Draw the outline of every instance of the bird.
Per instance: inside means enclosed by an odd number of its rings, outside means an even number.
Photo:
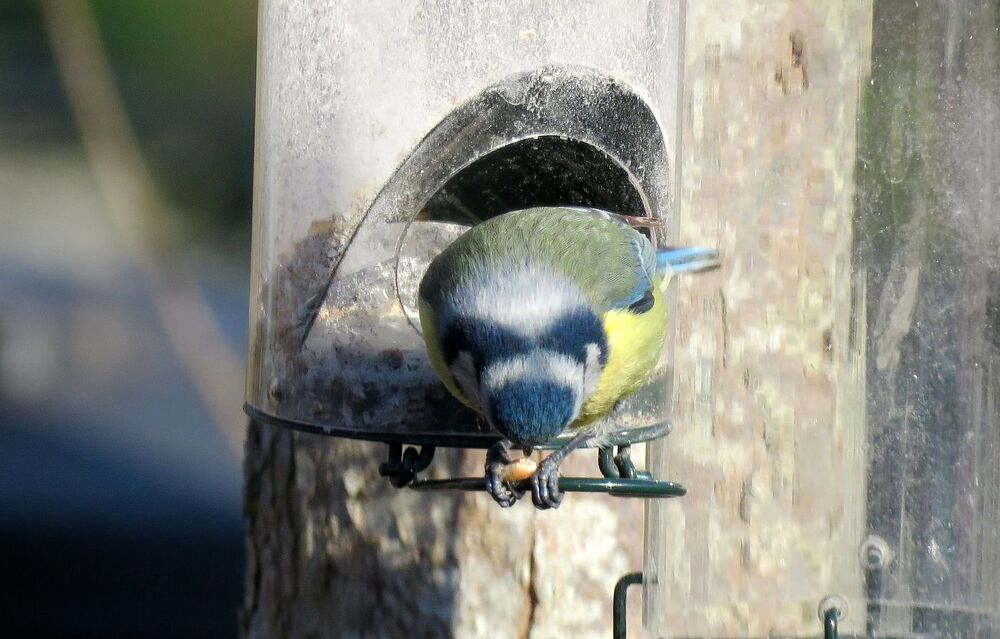
[[[645,383],[658,361],[668,328],[665,289],[673,273],[711,269],[719,265],[717,250],[700,248],[655,249],[647,237],[634,228],[656,222],[589,207],[551,206],[510,211],[482,221],[457,238],[430,262],[418,289],[419,320],[431,366],[455,399],[482,415],[500,439],[487,450],[484,479],[487,491],[501,507],[510,507],[524,495],[503,478],[511,449],[521,449],[526,455],[569,429],[571,440],[542,460],[529,480],[533,505],[540,509],[557,508],[561,502],[558,467],[569,453],[587,441],[614,431],[613,408]]]

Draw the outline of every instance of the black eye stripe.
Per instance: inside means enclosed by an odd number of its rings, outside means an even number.
[[[479,321],[471,322],[463,319],[456,321],[443,332],[441,340],[442,354],[449,367],[462,351],[466,351],[472,354],[475,367],[478,374],[485,362],[503,354],[508,355],[527,352],[531,347],[531,340],[515,332],[493,323]]]
[[[471,343],[466,333],[461,326],[456,324],[448,327],[441,333],[440,342],[443,357],[446,363],[450,366],[457,358],[459,353],[463,351],[469,351],[471,347]]]
[[[596,344],[599,349],[599,360],[602,366],[606,364],[608,352],[606,335],[599,319],[589,309],[577,309],[568,312],[555,321],[547,331],[535,337],[527,337],[517,332],[493,323],[481,321],[456,320],[441,332],[441,347],[444,360],[450,367],[461,352],[466,351],[472,354],[477,374],[487,362],[529,352],[533,349],[540,348],[564,354],[583,364],[586,364],[588,344]]]
[[[587,345],[592,344],[597,344],[600,350],[599,360],[602,366],[607,362],[607,341],[601,321],[591,311],[584,309],[578,309],[567,313],[561,317],[553,324],[551,329],[538,338],[539,345],[547,349],[563,353],[575,359],[582,364],[586,364],[587,356]]]

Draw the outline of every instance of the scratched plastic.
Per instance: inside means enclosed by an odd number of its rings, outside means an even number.
[[[670,154],[677,97],[677,11],[643,2],[607,3],[551,2],[510,6],[487,2],[322,3],[288,0],[261,3],[250,356],[246,401],[260,416],[331,434],[421,442],[487,444],[493,438],[477,418],[450,398],[430,369],[416,323],[415,289],[430,259],[471,224],[508,210],[543,204],[578,204],[670,219]],[[654,380],[622,413],[622,426],[652,425],[666,420],[666,360]]]

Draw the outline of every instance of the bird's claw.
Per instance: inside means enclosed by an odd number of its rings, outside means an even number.
[[[505,478],[505,468],[510,462],[507,452],[511,445],[509,441],[503,440],[488,448],[485,466],[485,476],[486,490],[501,507],[506,508],[513,506],[519,498],[523,496],[523,492],[512,489],[509,483]]]
[[[506,508],[513,506],[524,493],[512,489],[508,483],[503,477],[503,471],[506,464],[502,461],[488,461],[486,465],[486,490],[501,507]]]
[[[559,507],[563,499],[563,495],[559,489],[559,482],[558,463],[550,458],[546,458],[540,464],[536,472],[531,479],[532,501],[536,508],[542,510]]]

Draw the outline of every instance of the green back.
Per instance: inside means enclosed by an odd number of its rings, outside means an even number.
[[[647,239],[615,216],[591,209],[555,207],[541,207],[507,213],[490,219],[474,227],[454,242],[432,262],[421,284],[420,295],[433,307],[437,307],[441,296],[453,290],[464,280],[494,269],[520,265],[546,266],[579,284],[581,290],[599,313],[615,308],[623,308],[642,297],[652,284],[656,266],[655,251]]]

